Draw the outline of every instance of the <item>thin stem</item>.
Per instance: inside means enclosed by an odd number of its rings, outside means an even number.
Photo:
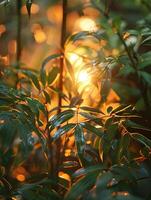
[[[21,20],[22,22],[21,15],[21,11],[22,1],[21,0],[17,0],[17,49],[16,58],[17,64],[17,68],[19,68],[19,64],[21,56]]]
[[[61,36],[61,47],[62,51],[64,51],[64,47],[66,36],[66,26],[67,10],[67,0],[62,0],[62,13],[63,11],[62,19]],[[58,110],[58,115],[61,111],[62,103],[62,96],[60,94],[64,93],[63,92],[63,83],[64,67],[64,58],[65,57],[61,56],[60,61],[60,70],[59,85],[60,95],[59,93],[58,104],[59,109]],[[56,168],[56,176],[58,173],[58,167],[61,161],[61,157],[60,153],[62,142],[61,138],[59,138],[56,143],[56,149],[57,147],[56,152],[57,157]],[[58,129],[60,128],[59,126]]]
[[[135,70],[137,70],[137,67],[132,55],[131,54],[128,47],[127,46],[123,38],[122,37],[121,33],[118,31],[117,30],[117,35],[118,35],[122,43],[123,44],[129,58],[131,62],[131,63]]]
[[[52,151],[53,147],[52,149],[52,144],[51,140],[50,129],[48,125],[46,129],[47,139],[47,150],[48,164],[48,176],[51,177],[54,173],[53,174],[54,170],[54,166],[53,159]],[[47,115],[47,119],[46,117],[47,123],[46,122],[47,126],[49,122],[49,113],[47,109],[47,108],[46,106]]]
[[[64,51],[64,47],[66,36],[65,38],[66,34],[66,26],[67,10],[67,0],[63,0],[63,6],[62,4],[63,13],[62,20],[61,35],[61,47],[62,51]],[[64,58],[65,57],[61,56],[60,61],[60,72],[59,85],[59,89],[62,94],[63,91],[63,81],[64,65]],[[62,98],[60,94],[59,97],[58,102],[58,106],[59,108],[58,113],[60,113],[62,104]]]
[[[22,25],[21,10],[22,2],[21,0],[17,0],[17,9],[16,7],[17,11],[17,31],[16,40],[17,44],[16,57],[16,68],[19,69],[19,67],[21,56],[21,23]],[[18,73],[16,75],[16,84],[15,82],[16,88],[17,88],[19,80]]]

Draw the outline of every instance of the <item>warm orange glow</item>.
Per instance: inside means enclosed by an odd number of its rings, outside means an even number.
[[[68,181],[71,181],[70,176],[68,174],[61,171],[59,173],[59,177],[64,179]]]
[[[84,15],[89,17],[92,18],[96,18],[100,16],[100,12],[96,9],[91,7],[85,7],[83,10]],[[90,3],[89,0],[86,0],[86,2],[84,2],[89,4]]]
[[[10,42],[9,40],[8,46],[8,50],[10,54],[15,54],[16,52],[16,40],[11,40]]]
[[[67,157],[71,155],[71,149],[66,149],[65,152],[64,156],[65,154],[65,157]]]
[[[31,30],[33,33],[37,31],[37,30],[41,30],[41,25],[36,23],[32,25]]]
[[[95,21],[90,18],[86,17],[82,17],[78,19],[75,23],[75,31],[96,31],[97,29],[97,27]]]
[[[48,20],[54,23],[55,22],[57,24],[61,22],[62,16],[62,6],[60,5],[56,5],[54,6],[50,6],[52,7],[48,8],[46,13],[47,15]]]
[[[93,143],[89,140],[85,143],[89,144]]]
[[[46,36],[45,32],[41,30],[36,30],[38,31],[35,31],[34,37],[36,42],[38,43],[42,43],[46,41]]]
[[[107,41],[102,39],[101,41],[100,39],[100,46],[103,47],[107,45]]]
[[[38,5],[34,3],[33,3],[31,7],[31,14],[37,14],[38,13],[40,9],[39,5]],[[25,15],[26,14],[28,14],[27,10],[26,5],[24,5],[21,10],[21,13]]]
[[[4,65],[9,65],[10,62],[9,55],[5,55],[7,56],[0,56],[0,62],[1,60]]]
[[[5,25],[1,24],[0,27],[0,37],[6,30],[6,29]]]
[[[24,182],[25,180],[25,176],[22,174],[18,174],[16,177],[16,179],[20,182]]]

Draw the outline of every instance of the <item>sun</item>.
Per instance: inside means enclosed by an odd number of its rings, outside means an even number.
[[[88,73],[89,72],[82,70],[84,71],[79,71],[81,72],[77,73],[77,81],[80,83],[84,84],[88,84],[90,81],[90,77]]]

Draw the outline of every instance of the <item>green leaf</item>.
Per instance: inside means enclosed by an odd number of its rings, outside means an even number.
[[[81,123],[82,127],[95,134],[100,137],[103,137],[104,136],[104,132],[98,128],[96,128],[96,127],[89,124],[90,123],[84,122],[86,123]]]
[[[30,107],[33,112],[34,113],[38,116],[36,117],[39,117],[39,110],[41,110],[46,116],[46,111],[45,106],[36,99],[30,98],[29,97],[27,98],[26,99]]]
[[[53,69],[49,72],[48,77],[48,83],[49,85],[53,83],[53,82],[56,78],[59,72],[60,71],[58,67],[53,67]]]
[[[101,101],[102,103],[106,101],[107,99],[107,97],[111,88],[111,80],[107,78],[106,79],[102,81],[101,85],[101,89],[100,93],[101,95]]]
[[[41,67],[43,71],[44,69],[46,64],[50,61],[54,59],[60,58],[62,55],[63,54],[55,54],[51,55],[44,59],[43,64],[42,62],[42,67]]]
[[[96,178],[98,174],[96,173],[92,173],[90,174],[85,177],[81,179],[77,182],[74,184],[73,185],[67,194],[66,193],[65,200],[70,200],[79,199],[78,197],[85,193],[85,191],[86,191],[93,187],[94,183],[95,185]]]
[[[85,37],[90,35],[90,32],[88,31],[83,31],[76,33],[70,36],[66,42],[66,46],[69,42],[73,42],[73,43],[77,41],[77,40],[84,39],[85,39]]]
[[[74,107],[81,104],[83,101],[83,100],[80,95],[78,95],[76,96],[71,98],[70,103],[70,107]]]
[[[44,90],[43,93],[45,97],[46,101],[46,103],[50,103],[51,101],[50,95],[47,93],[48,92]]]
[[[74,116],[75,113],[76,112],[70,109],[68,110],[62,111],[62,112],[52,117],[49,123],[52,127],[53,128],[54,128],[65,122],[66,122]]]
[[[44,87],[46,84],[47,78],[46,71],[43,69],[41,69],[40,74],[40,79]]]
[[[92,107],[85,106],[81,106],[80,109],[82,109],[82,110],[91,112],[104,114],[104,113],[97,109]]]
[[[121,105],[116,108],[112,110],[111,114],[114,113],[119,114],[120,112],[120,114],[124,112],[127,112],[132,109],[132,105],[124,106],[126,105]]]
[[[106,170],[106,167],[100,164],[96,165],[90,166],[89,167],[83,168],[78,169],[72,176],[74,178],[75,178],[86,175],[93,173],[99,172],[97,173],[99,173],[104,170]]]
[[[148,128],[143,126],[143,125],[137,123],[132,121],[133,120],[126,120],[124,123],[126,127],[132,128],[135,129],[142,130],[151,131],[151,129]]]
[[[29,78],[30,78],[36,88],[39,90],[41,89],[37,76],[32,72],[28,70],[21,70],[21,72]]]
[[[26,0],[26,6],[29,17],[30,17],[31,13],[32,0]]]
[[[75,79],[74,70],[71,64],[68,59],[65,58],[66,66],[70,75],[71,79],[72,79],[73,83],[75,83]]]
[[[99,192],[101,191],[107,188],[107,187],[109,183],[114,177],[111,171],[106,172],[100,173],[100,174],[97,179],[96,185],[96,189],[97,193],[101,193]]]
[[[74,134],[75,138],[75,141],[77,150],[81,165],[85,164],[84,163],[84,159],[83,155],[84,157],[84,152],[85,142],[84,133],[82,128],[80,124],[78,124],[75,128]]]
[[[101,124],[102,126],[102,123],[99,117],[93,115],[85,112],[79,112],[80,115],[91,121],[95,122],[95,123],[100,125]]]
[[[151,148],[151,140],[144,136],[144,135],[137,133],[132,133],[130,134],[133,139],[144,145],[149,149]]]
[[[144,81],[145,82],[150,86],[151,86],[151,75],[148,73],[144,71],[139,71],[138,73],[140,76]]]
[[[129,65],[124,65],[126,66],[121,67],[119,73],[120,76],[126,77],[130,75],[130,74],[134,74],[135,72],[134,68]]]
[[[117,156],[117,159],[120,163],[120,159],[121,160],[124,155],[125,157],[125,154],[127,154],[130,142],[130,138],[128,134],[126,134],[122,136],[121,137],[119,144]]]
[[[151,64],[151,51],[147,51],[149,52],[146,52],[142,54],[141,54],[140,58],[139,67],[141,69],[143,69],[150,66]]]
[[[70,124],[65,125],[58,129],[52,137],[52,141],[54,141],[61,137],[62,135],[73,129],[76,125],[74,123],[70,123]]]

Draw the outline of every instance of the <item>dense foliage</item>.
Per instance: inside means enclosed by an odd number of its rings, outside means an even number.
[[[42,65],[40,70],[26,68],[19,62],[15,65],[1,66],[0,95],[0,199],[13,199],[34,200],[59,199],[72,200],[77,199],[96,200],[103,199],[134,200],[151,199],[151,142],[150,138],[151,126],[151,51],[150,47],[151,41],[151,18],[150,11],[151,5],[149,1],[132,1],[115,2],[91,0],[88,6],[97,10],[101,16],[98,21],[98,29],[77,32],[69,36],[66,40],[62,38],[62,51],[52,54],[42,61]],[[83,84],[75,75],[85,69],[92,79]],[[85,64],[76,67],[77,61],[72,62],[68,55],[73,52],[73,45],[75,45],[74,52]],[[140,11],[135,21],[127,15]],[[32,1],[26,1],[29,16]],[[0,5],[4,4],[10,2],[4,1]],[[84,54],[79,54],[81,48]],[[122,18],[122,9],[125,14]],[[84,3],[79,9],[83,9]],[[116,7],[117,2],[121,4]]]

